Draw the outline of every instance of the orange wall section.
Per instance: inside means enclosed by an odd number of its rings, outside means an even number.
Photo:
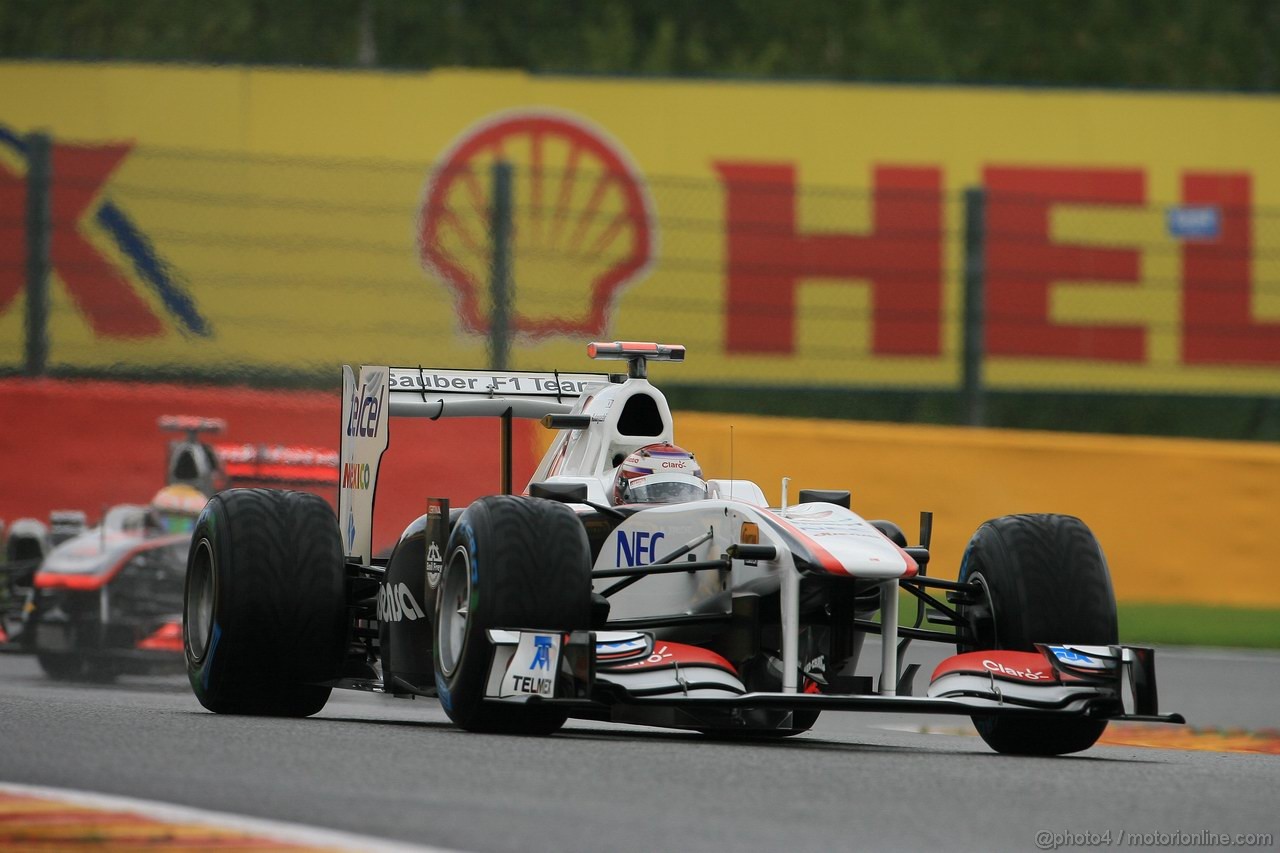
[[[934,512],[932,575],[954,578],[968,538],[983,521],[1001,515],[1025,512],[1055,512],[1080,516],[1095,532],[1109,561],[1118,601],[1280,607],[1280,574],[1273,569],[1275,514],[1280,508],[1280,447],[1251,443],[878,424],[689,413],[676,415],[676,440],[695,453],[709,476],[756,480],[772,502],[779,501],[781,477],[790,476],[793,497],[800,488],[848,488],[853,494],[853,509],[868,518],[885,518],[898,522],[914,542],[921,510]]]

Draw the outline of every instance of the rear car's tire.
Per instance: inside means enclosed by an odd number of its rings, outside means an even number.
[[[344,586],[344,560],[339,530],[331,508],[323,499],[306,493],[260,489],[232,489],[213,496],[196,522],[189,554],[184,594],[183,637],[188,678],[201,705],[217,713],[302,717],[318,713],[326,703],[332,687],[317,684],[337,677],[346,648],[347,620]]]
[[[88,662],[82,655],[72,653],[37,652],[37,660],[43,672],[51,679],[61,681],[84,680],[88,678],[89,672]]]
[[[978,580],[987,593],[988,600],[960,608],[970,639],[957,645],[960,652],[993,649],[1035,651],[1034,643],[1067,643],[1106,645],[1118,643],[1116,606],[1106,559],[1093,533],[1080,519],[1066,515],[1032,514],[1000,517],[982,524],[966,547],[959,575],[960,581]],[[974,723],[985,742],[1001,754],[1053,755],[1077,752],[1091,747],[1104,731],[1107,721],[1088,719],[1048,720],[1031,717],[973,716]]]
[[[483,698],[493,649],[485,633],[490,628],[521,628],[568,632],[591,627],[591,551],[583,524],[566,505],[546,500],[501,495],[482,498],[467,507],[450,534],[436,604],[435,680],[442,707],[454,724],[471,731],[546,735],[560,728],[568,717],[564,711],[547,706],[486,703]]]

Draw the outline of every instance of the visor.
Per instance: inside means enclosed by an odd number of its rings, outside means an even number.
[[[160,530],[166,533],[177,533],[190,532],[194,530],[196,518],[192,516],[166,513],[158,513],[157,525]]]
[[[702,480],[689,474],[661,473],[633,478],[628,481],[623,496],[623,503],[671,503],[705,499],[708,493],[707,484]]]

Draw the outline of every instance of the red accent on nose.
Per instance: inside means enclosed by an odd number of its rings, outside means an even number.
[[[136,648],[140,650],[171,651],[181,653],[184,647],[180,622],[168,622],[137,644]]]

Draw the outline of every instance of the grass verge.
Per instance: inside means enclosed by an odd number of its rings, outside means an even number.
[[[1198,605],[1168,604],[1119,603],[1118,611],[1121,641],[1131,643],[1274,649],[1280,648],[1280,610]]]
[[[1130,603],[1118,603],[1118,617],[1121,642],[1132,644],[1167,645],[1280,649],[1280,609],[1260,609],[1219,606],[1174,604]],[[912,625],[916,616],[916,599],[904,594],[900,600],[900,625]],[[922,627],[949,632],[948,627],[925,623]]]

